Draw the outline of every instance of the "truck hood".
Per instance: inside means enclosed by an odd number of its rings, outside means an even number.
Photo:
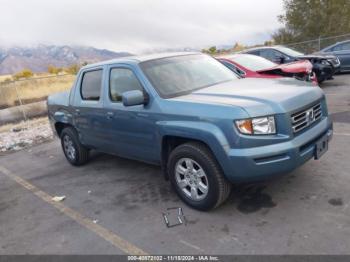
[[[318,87],[306,82],[297,80],[290,78],[268,79],[262,79],[246,78],[218,84],[192,92],[190,94],[174,98],[173,100],[197,103],[217,104],[231,106],[236,106],[241,108],[247,112],[251,117],[290,112],[312,103],[321,99],[324,95],[323,91]]]

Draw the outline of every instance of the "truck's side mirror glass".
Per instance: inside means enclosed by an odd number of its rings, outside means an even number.
[[[122,96],[122,101],[124,106],[132,106],[145,104],[147,99],[146,98],[143,92],[139,90],[131,90],[133,91],[128,91],[123,93]]]

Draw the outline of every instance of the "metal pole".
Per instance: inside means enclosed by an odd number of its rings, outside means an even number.
[[[27,117],[25,111],[23,107],[23,104],[18,92],[17,85],[16,87],[16,82],[13,82],[15,89],[17,98],[20,104],[20,109],[22,112],[25,122],[27,122]]]
[[[321,49],[321,38],[319,35],[318,42],[318,51],[322,50]]]
[[[0,85],[0,93],[2,98],[5,99],[5,96],[4,96],[2,88],[4,88],[5,85],[1,84]]]

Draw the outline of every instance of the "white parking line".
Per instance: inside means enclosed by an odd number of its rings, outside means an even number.
[[[187,246],[202,252],[204,252],[204,250],[199,247],[188,242],[184,240],[180,240],[179,242]]]
[[[350,133],[333,133],[333,135],[346,136],[350,136]]]
[[[0,165],[0,172],[16,182],[20,185],[28,190],[41,199],[57,209],[81,225],[93,232],[113,245],[127,254],[134,255],[148,255],[147,253],[116,234],[103,227],[100,225],[96,224],[90,219],[81,214],[74,210],[64,205],[63,203],[52,200],[52,196],[41,190],[35,186],[24,179],[16,175],[4,167]]]

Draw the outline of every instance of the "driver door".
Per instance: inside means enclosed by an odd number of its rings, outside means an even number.
[[[125,107],[122,102],[122,94],[128,91],[139,90],[145,93],[144,89],[141,83],[132,68],[127,66],[114,66],[109,69],[109,76],[108,91],[105,95],[105,102],[104,106],[105,114],[105,125],[109,143],[109,152],[129,158],[152,162],[156,161],[159,157],[155,148],[156,134],[155,122],[152,116],[149,112],[149,104],[145,105],[138,105]]]

